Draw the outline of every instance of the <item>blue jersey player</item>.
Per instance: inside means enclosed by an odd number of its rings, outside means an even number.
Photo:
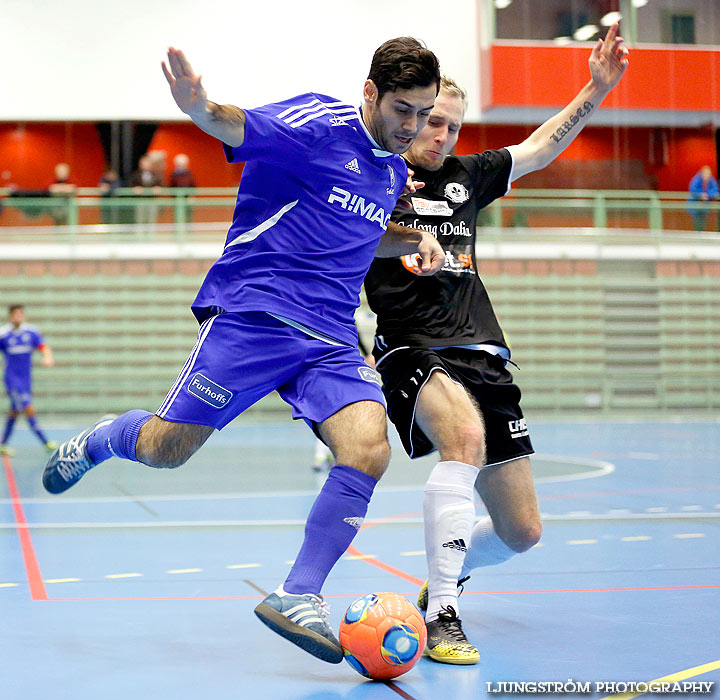
[[[406,37],[387,41],[374,54],[360,109],[325,95],[311,93],[252,110],[209,102],[199,79],[181,51],[171,48],[163,70],[177,105],[203,130],[222,141],[228,161],[246,163],[224,252],[210,270],[192,306],[200,326],[196,344],[172,388],[154,415],[137,409],[119,417],[103,419],[62,445],[51,457],[42,479],[47,490],[56,494],[70,487],[88,470],[113,455],[157,467],[176,467],[184,463],[212,434],[274,389],[291,405],[294,418],[303,418],[330,447],[336,461],[308,516],[304,542],[286,581],[257,606],[255,613],[268,627],[317,657],[334,664],[343,661],[343,650],[327,622],[327,608],[319,592],[330,570],[346,550],[362,524],[372,492],[389,461],[384,400],[374,371],[362,361],[353,317],[362,282],[374,255],[421,254],[423,274],[432,274],[442,267],[445,253],[432,235],[417,231],[385,233],[389,217],[406,184],[408,170],[401,156],[428,120],[440,83],[437,57],[414,39]]]
[[[0,445],[0,454],[11,455],[15,452],[8,445],[17,417],[24,412],[32,430],[48,451],[53,451],[58,447],[57,443],[49,441],[38,425],[32,399],[32,357],[35,350],[41,351],[43,365],[50,366],[54,364],[52,352],[49,346],[45,343],[42,335],[36,327],[25,322],[24,309],[22,305],[11,305],[9,309],[9,322],[0,328],[0,347],[5,359],[4,380],[7,393],[10,399],[10,406]]]

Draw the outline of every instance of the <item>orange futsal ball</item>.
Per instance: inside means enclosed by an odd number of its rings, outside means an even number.
[[[348,608],[340,625],[339,638],[345,654],[345,660],[361,675],[374,679],[391,679],[406,673],[414,666],[424,651],[426,640],[426,626],[423,618],[415,606],[404,597],[398,594],[388,592],[367,595],[354,601]]]

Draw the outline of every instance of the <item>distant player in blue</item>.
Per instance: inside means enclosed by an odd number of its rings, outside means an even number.
[[[48,451],[53,451],[58,447],[57,443],[49,441],[38,425],[32,399],[32,356],[35,350],[41,351],[43,366],[54,366],[52,351],[44,341],[41,333],[36,327],[25,322],[24,309],[22,305],[11,305],[9,309],[9,322],[0,328],[0,347],[5,359],[4,379],[6,390],[10,400],[10,406],[0,445],[0,455],[12,455],[15,451],[8,445],[17,417],[24,412],[32,430]]]
[[[439,88],[440,76],[437,58],[412,37],[390,40],[375,51],[360,108],[314,92],[248,111],[208,101],[202,86],[183,53],[171,47],[163,70],[176,103],[201,129],[221,140],[229,162],[247,161],[223,254],[209,272],[191,308],[201,324],[197,342],[169,394],[154,415],[137,409],[114,419],[105,418],[61,446],[48,463],[42,480],[47,490],[56,494],[75,484],[85,472],[113,455],[161,468],[180,467],[214,432],[274,389],[292,406],[294,418],[303,418],[330,447],[336,461],[307,519],[304,542],[286,581],[254,609],[265,625],[315,656],[331,663],[341,663],[343,650],[327,622],[327,608],[320,594],[324,580],[360,529],[375,485],[386,469],[390,458],[384,401],[375,372],[362,361],[354,321],[361,285],[373,257],[420,253],[422,274],[432,274],[442,267],[445,253],[432,235],[416,231],[385,233],[390,215],[404,188],[415,191],[401,156],[426,123]]]

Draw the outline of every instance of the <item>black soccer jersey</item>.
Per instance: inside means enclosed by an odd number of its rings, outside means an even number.
[[[425,182],[425,186],[414,194],[403,197],[413,208],[403,208],[400,202],[390,218],[398,224],[431,232],[439,241],[446,252],[445,266],[434,276],[420,277],[413,273],[418,255],[407,255],[400,258],[375,258],[365,279],[365,289],[369,304],[378,317],[377,334],[379,349],[384,350],[407,344],[422,347],[490,342],[507,346],[486,290],[477,273],[475,257],[476,220],[478,211],[508,192],[513,159],[505,148],[472,155],[447,157],[439,171],[430,171],[411,165],[415,180]]]

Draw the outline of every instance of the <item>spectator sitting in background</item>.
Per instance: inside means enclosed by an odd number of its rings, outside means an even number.
[[[194,176],[189,167],[189,158],[185,153],[180,153],[175,156],[173,160],[174,169],[170,176],[169,186],[174,187],[195,188],[196,184]]]
[[[691,215],[694,223],[694,227],[696,231],[704,231],[706,226],[709,210],[707,206],[701,202],[707,202],[718,199],[719,191],[717,182],[713,175],[710,167],[705,164],[700,170],[691,180],[689,186],[689,202],[688,211]]]

